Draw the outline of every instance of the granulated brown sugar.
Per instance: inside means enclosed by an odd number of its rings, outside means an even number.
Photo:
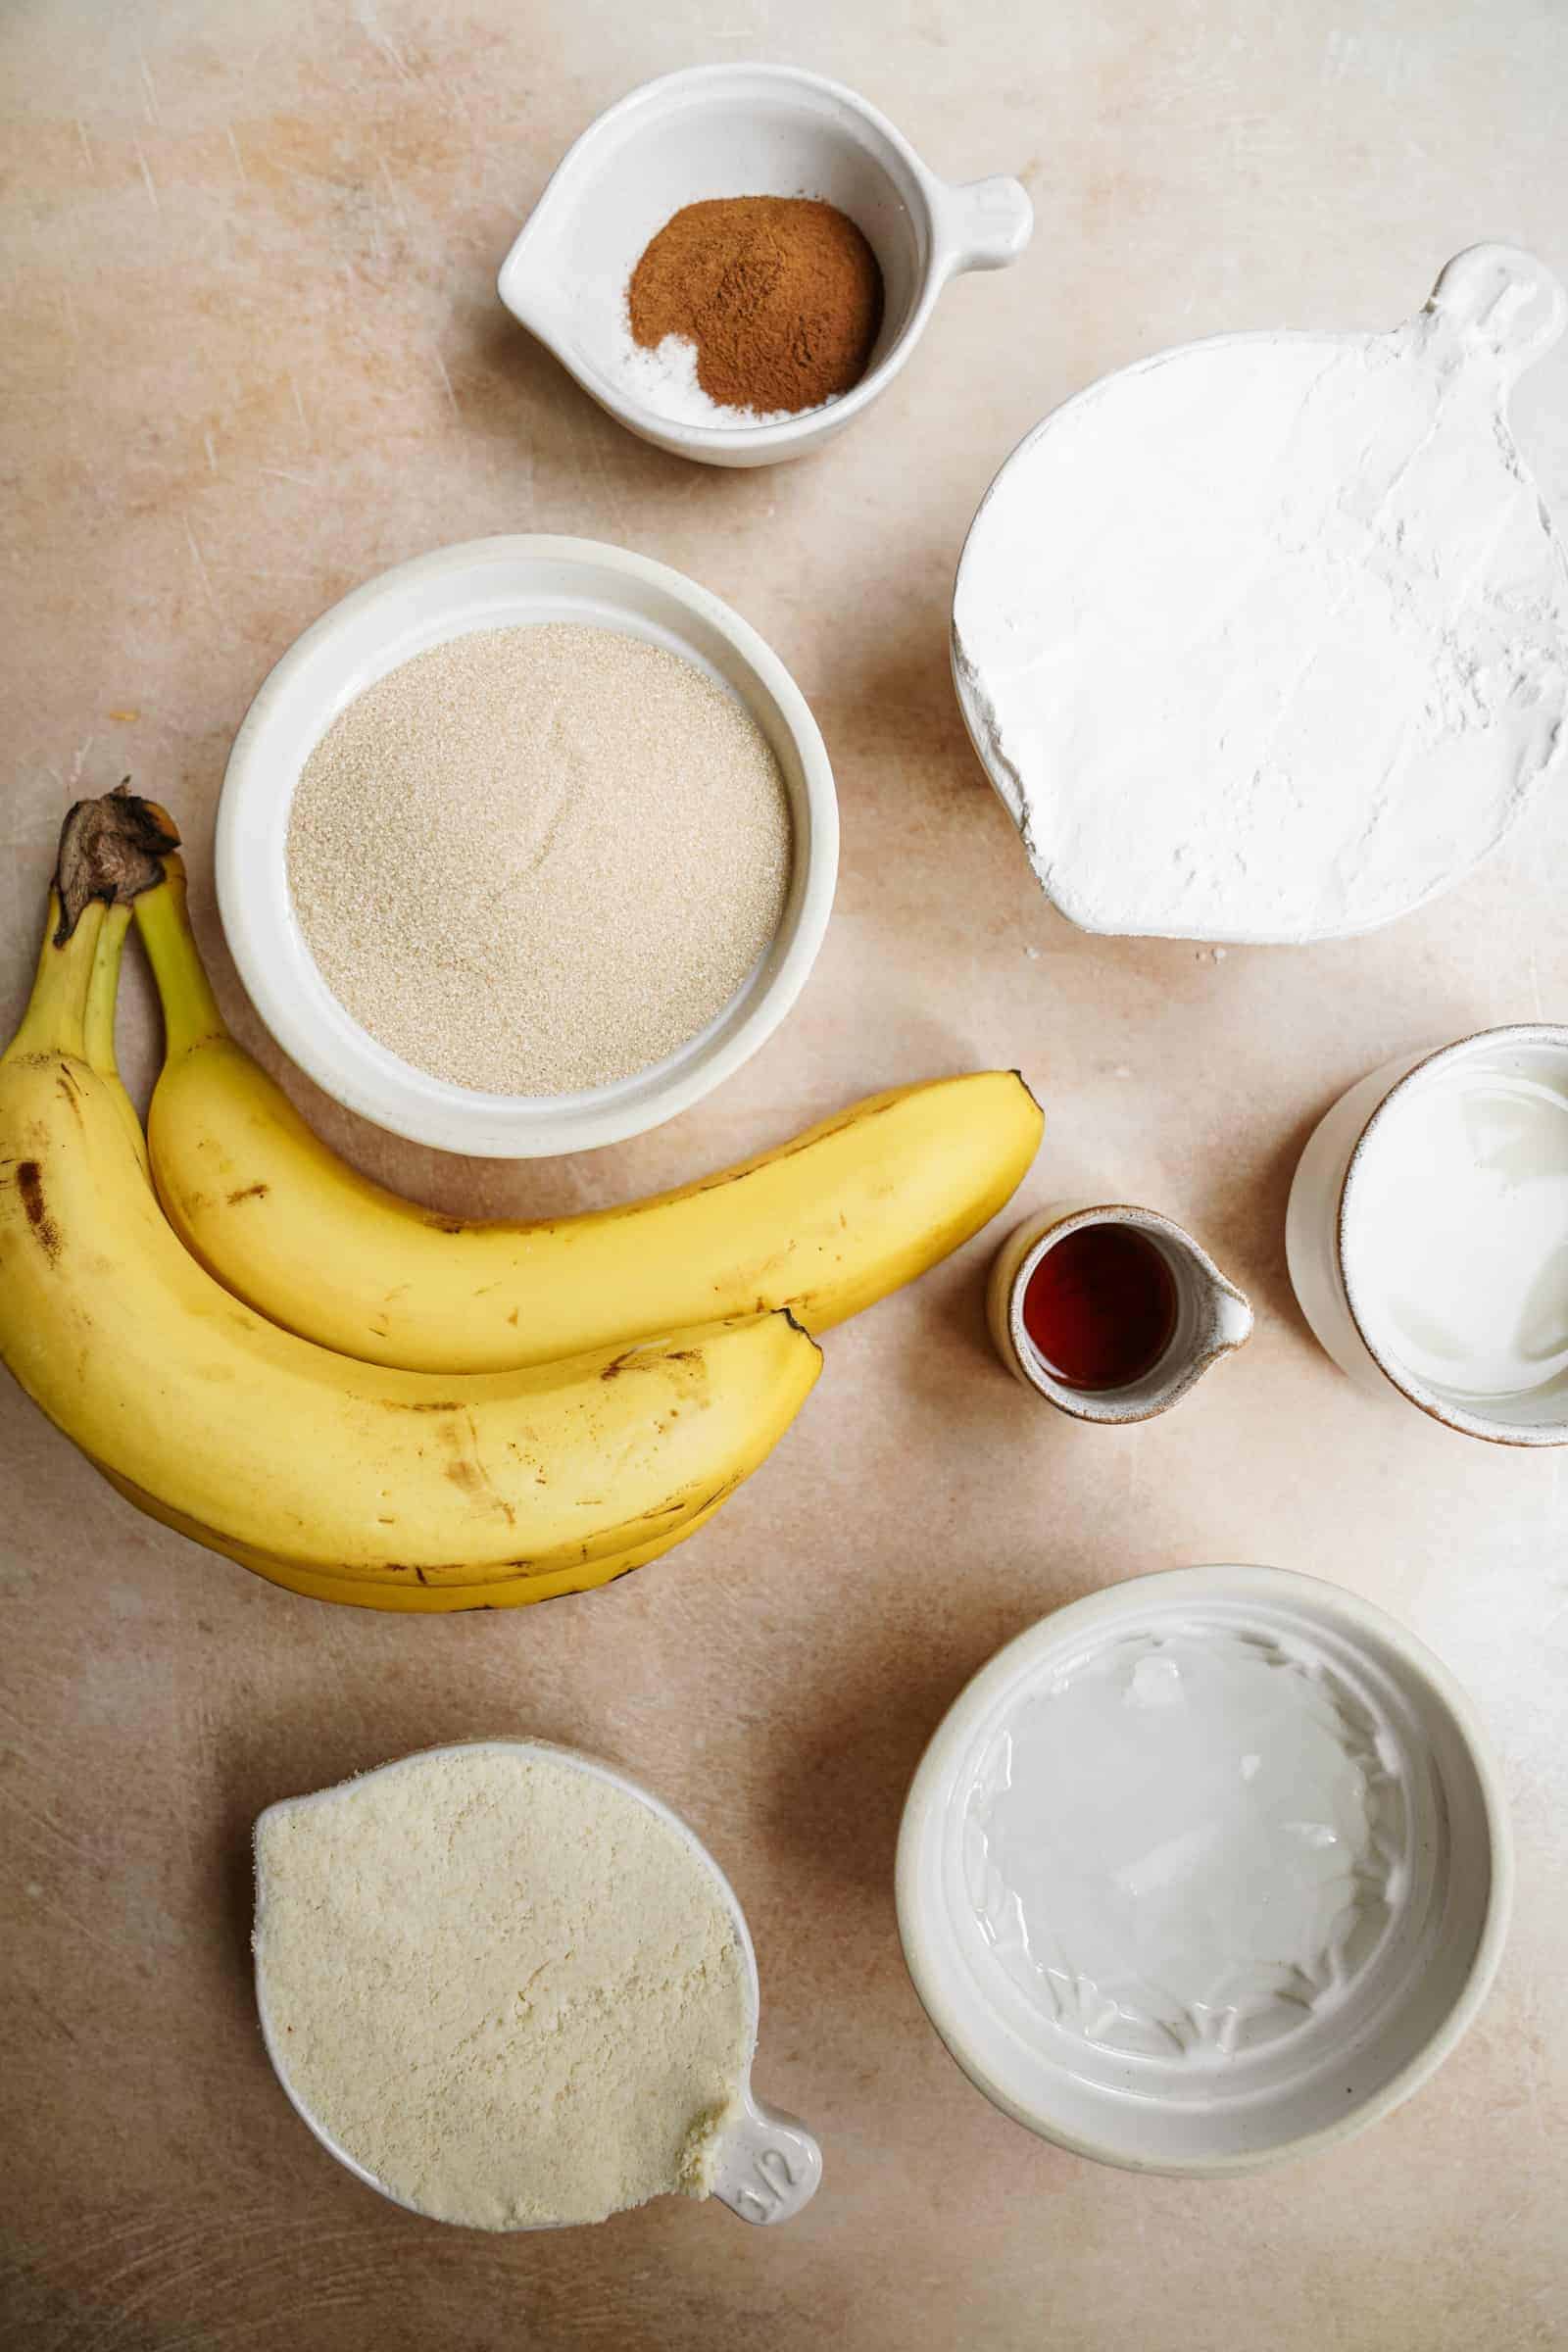
[[[881,326],[884,289],[877,258],[859,228],[835,207],[816,199],[749,196],[697,202],[680,210],[650,242],[632,273],[627,298],[633,342],[652,349],[673,334],[696,345],[698,385],[714,404],[765,414],[806,410],[844,394],[862,376]]]
[[[659,1061],[702,1030],[735,995],[775,933],[790,881],[791,826],[786,789],[774,755],[751,716],[726,690],[681,656],[618,631],[566,622],[472,632],[413,659],[368,689],[333,724],[307,761],[292,808],[286,855],[291,890],[307,942],[329,987],[371,1037],[421,1070],[466,1087],[508,1095],[553,1095],[600,1086]]]

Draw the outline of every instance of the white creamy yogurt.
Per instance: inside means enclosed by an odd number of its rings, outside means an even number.
[[[1543,1390],[1568,1373],[1568,1058],[1540,1054],[1529,1066],[1463,1056],[1411,1089],[1407,1100],[1369,1143],[1357,1179],[1355,1247],[1360,1308],[1379,1347],[1422,1381],[1455,1397],[1497,1399]]]
[[[970,1900],[998,1963],[1042,2018],[1107,2048],[1171,2061],[1210,2061],[1293,2034],[1343,1998],[1379,1946],[1408,1876],[1405,1806],[1390,1733],[1320,1659],[1266,1638],[1213,1630],[1124,1636],[1107,1642],[1063,1673],[1023,1690],[994,1736],[970,1789],[963,1852]]]

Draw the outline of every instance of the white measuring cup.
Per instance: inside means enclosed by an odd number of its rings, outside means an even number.
[[[977,511],[956,576],[951,648],[957,698],[974,746],[1052,904],[1088,932],[1265,944],[1355,935],[1415,909],[1454,883],[1503,838],[1568,753],[1568,555],[1507,423],[1511,387],[1563,332],[1568,294],[1544,263],[1515,247],[1486,243],[1449,261],[1421,312],[1387,333],[1253,332],[1216,337],[1148,357],[1089,387],[1043,419],[1005,461]],[[1201,803],[1171,785],[1176,774],[1203,778]],[[1115,555],[1130,529],[1139,549],[1131,568]],[[1223,827],[1207,828],[1199,808],[1224,809]]]
[[[749,2003],[748,2054],[737,2107],[716,2155],[712,2195],[732,2212],[755,2226],[771,2226],[794,2218],[811,2199],[822,2178],[819,2142],[802,2123],[756,2098],[749,2076],[756,2047],[760,1995],[755,1950],[742,1907],[722,1870],[689,1825],[639,1782],[582,1751],[545,1740],[496,1740],[453,1743],[415,1753],[421,1759],[493,1750],[562,1762],[612,1784],[661,1818],[700,1861],[728,1908],[745,1965]],[[433,2218],[392,2189],[339,2142],[301,2092],[290,2072],[285,2039],[270,2015],[261,1961],[255,1973],[258,2009],[265,2048],[286,2097],[319,2143],[356,2178],[404,2209]],[[256,1834],[271,1817],[323,1801],[377,1775],[370,1773],[321,1791],[279,1801],[257,1817]],[[567,2223],[519,2224],[516,2230],[572,2227]],[[416,1757],[394,1759],[376,1770],[394,1773]]]
[[[1034,227],[1032,201],[1018,180],[1004,175],[954,186],[933,173],[890,122],[857,93],[823,76],[792,68],[750,64],[680,71],[640,86],[597,119],[567,151],[506,258],[499,276],[499,298],[606,410],[637,435],[671,453],[722,466],[754,466],[802,455],[833,436],[880,396],[907,362],[946,282],[958,272],[1004,268],[1024,252]],[[884,284],[884,318],[865,375],[844,396],[777,423],[691,423],[666,416],[636,396],[617,374],[614,353],[624,338],[625,287],[646,245],[679,209],[696,201],[767,194],[816,197],[835,206],[858,225],[876,253]]]

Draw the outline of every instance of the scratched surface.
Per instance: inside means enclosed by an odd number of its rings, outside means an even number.
[[[874,1086],[975,1062],[1021,1062],[1049,1102],[1049,1147],[1020,1205],[1106,1186],[1191,1222],[1258,1303],[1256,1343],[1169,1420],[1125,1434],[1052,1423],[987,1355],[978,1306],[986,1244],[831,1341],[823,1389],[772,1462],[688,1549],[601,1595],[523,1615],[416,1622],[326,1610],[278,1593],[131,1514],[14,1392],[0,1392],[1,2341],[34,2352],[809,2346],[1434,2352],[1568,2345],[1568,1526],[1556,1458],[1480,1447],[1352,1393],[1309,1345],[1287,1290],[1280,1227],[1290,1167],[1325,1102],[1365,1067],[1424,1040],[1568,1007],[1562,787],[1489,868],[1435,908],[1370,940],[1298,955],[1088,941],[1048,913],[964,742],[946,674],[946,595],[964,524],[999,459],[1049,405],[1108,367],[1191,334],[1277,322],[1371,327],[1411,310],[1448,253],[1482,235],[1514,236],[1568,266],[1568,20],[1560,1],[1315,0],[890,6],[704,0],[644,12],[593,0],[16,0],[0,17],[6,612],[0,659],[0,1027],[19,1009],[62,808],[126,773],[172,805],[191,842],[199,919],[226,1007],[276,1067],[223,958],[210,897],[209,832],[227,743],[255,686],[299,629],[355,581],[430,546],[490,530],[571,530],[621,541],[686,568],[738,606],[783,654],[819,713],[841,784],[846,854],[831,939],[798,1013],[719,1097],[654,1138],[552,1168],[472,1166],[394,1145],[287,1082],[339,1147],[425,1200],[484,1211],[596,1203],[712,1166]],[[972,1668],[1049,1604],[1142,1568],[1208,1558],[1265,1559],[1337,1577],[1393,1607],[1449,1660],[1485,1708],[1507,1768],[1521,1852],[1517,1924],[1491,2009],[1431,2088],[1372,2134],[1305,2167],[1207,2187],[1120,2177],[1036,2144],[966,2088],[924,2025],[899,1961],[889,1877],[900,1801],[924,1739]],[[827,2180],[808,2216],[773,2235],[670,2201],[594,2231],[498,2241],[416,2222],[364,2191],[315,2147],[272,2085],[254,2032],[246,1973],[248,1825],[261,1805],[421,1743],[516,1729],[586,1742],[648,1778],[713,1843],[753,1916],[765,1989],[759,2083],[820,2130]],[[728,476],[659,456],[612,426],[496,307],[494,268],[568,137],[639,78],[710,56],[797,59],[861,85],[951,176],[1021,171],[1042,223],[1022,268],[959,284],[877,417],[799,468]],[[1519,430],[1548,491],[1568,507],[1568,362],[1556,358],[1521,393]],[[154,1032],[132,968],[122,1044],[145,1088]]]

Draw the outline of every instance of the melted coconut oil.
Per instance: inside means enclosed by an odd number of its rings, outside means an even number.
[[[1108,1643],[1049,1684],[1023,1694],[987,1754],[971,1793],[965,1842],[968,1894],[999,1963],[1043,2018],[1109,2048],[1170,2060],[1222,2056],[1298,2031],[1343,1997],[1381,1940],[1407,1881],[1405,1809],[1392,1739],[1324,1665],[1265,1639],[1218,1631],[1133,1636]]]

